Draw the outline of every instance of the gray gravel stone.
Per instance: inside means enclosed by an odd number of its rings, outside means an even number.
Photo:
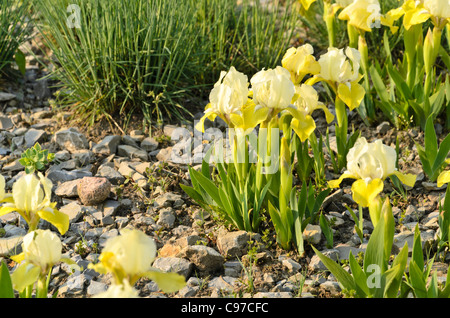
[[[252,298],[293,298],[292,293],[288,292],[258,292],[252,296],[254,297]]]
[[[17,236],[13,236],[2,238],[0,238],[0,257],[10,256],[12,255],[16,255],[22,252],[22,247],[23,235],[19,235]]]
[[[310,262],[308,268],[313,271],[320,271],[327,270],[327,268],[320,259],[317,255],[313,255]],[[328,249],[320,252],[334,261],[337,261],[339,256],[339,251],[335,249]]]
[[[12,100],[16,98],[16,95],[14,94],[4,92],[0,92],[0,102],[4,102]]]
[[[170,229],[173,228],[176,220],[176,215],[171,208],[168,208],[160,210],[159,214],[159,218],[156,224]]]
[[[175,272],[183,276],[187,279],[193,270],[194,264],[183,258],[175,257],[159,257],[153,262],[152,266],[165,272]]]
[[[142,149],[128,145],[120,145],[119,144],[117,153],[119,156],[126,157],[132,159],[136,158],[141,160],[142,161],[147,161],[148,159],[148,155],[146,151]]]
[[[93,175],[90,171],[76,170],[71,171],[63,170],[59,170],[50,168],[46,176],[49,179],[54,183],[64,182],[83,178],[84,177],[89,177]]]
[[[14,125],[10,117],[8,117],[0,116],[0,130],[8,130],[15,126]]]
[[[25,133],[24,137],[25,141],[25,146],[28,148],[32,147],[37,143],[41,143],[47,138],[47,134],[44,130],[40,130],[32,128],[31,128]]]
[[[96,154],[109,156],[107,155],[115,154],[119,145],[121,141],[121,137],[117,135],[109,135],[104,138],[101,142],[95,145],[92,149],[92,151]]]
[[[77,128],[72,127],[67,129],[62,129],[55,133],[54,137],[54,141],[62,150],[66,149],[68,151],[72,153],[77,150],[86,149],[90,146],[84,134],[80,133]]]
[[[93,296],[106,291],[108,289],[108,285],[102,282],[94,281],[96,280],[91,280],[89,285],[87,289],[87,293],[89,296]]]
[[[149,152],[153,151],[157,149],[159,145],[158,141],[151,137],[146,137],[148,138],[143,139],[140,145],[141,148],[148,152]]]
[[[218,276],[220,277],[215,277],[208,281],[208,288],[215,289],[219,290],[221,292],[225,291],[228,292],[232,292],[235,288],[237,283],[239,282],[237,278],[229,276]]]
[[[73,273],[75,274],[70,275],[65,283],[61,285],[58,291],[58,293],[64,294],[66,297],[69,296],[76,296],[82,294],[86,285],[87,285],[88,280],[85,274],[78,272]]]
[[[78,184],[78,180],[73,180],[65,182],[64,182],[58,185],[55,190],[55,194],[62,197],[66,197],[70,198],[79,196],[78,195],[77,188]]]
[[[290,258],[284,258],[282,261],[283,266],[288,269],[289,272],[297,272],[301,270],[301,265],[297,262],[293,260]]]
[[[63,206],[59,209],[61,213],[62,212],[68,215],[69,217],[69,222],[72,223],[78,222],[82,216],[84,212],[84,211],[83,207],[76,202],[74,201]]]
[[[218,236],[217,241],[217,246],[221,254],[227,257],[239,257],[243,255],[246,251],[250,237],[250,235],[245,231],[236,231],[232,232],[227,232],[224,234]]]
[[[122,184],[125,180],[125,177],[119,172],[112,167],[111,167],[107,165],[102,165],[98,168],[96,176],[104,177],[108,179],[113,185],[118,185]]]
[[[210,273],[214,272],[223,268],[224,257],[214,249],[210,247],[201,245],[186,246],[181,252],[182,256],[190,260],[199,270],[203,272]]]

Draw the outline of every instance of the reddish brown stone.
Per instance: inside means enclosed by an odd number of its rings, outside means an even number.
[[[93,205],[98,204],[106,200],[110,193],[111,189],[111,185],[110,181],[106,178],[102,177],[85,177],[80,179],[77,187],[78,195],[83,205]]]

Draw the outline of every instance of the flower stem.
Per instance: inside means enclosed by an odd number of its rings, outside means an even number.
[[[347,147],[348,125],[348,121],[345,103],[338,97],[336,97],[335,101],[336,117],[337,121],[336,134],[336,141],[338,153],[337,153],[339,169],[342,169],[346,164]]]
[[[37,287],[36,296],[38,298],[47,298],[47,294],[48,288],[47,283],[47,279],[49,275],[44,275],[40,277],[37,283]]]
[[[327,29],[329,43],[329,47],[334,47],[335,45],[335,22],[335,16],[331,14],[330,15],[331,7],[331,2],[325,1],[324,2],[323,15],[323,19],[325,22]]]

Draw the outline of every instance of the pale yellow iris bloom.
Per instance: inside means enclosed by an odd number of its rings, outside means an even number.
[[[33,174],[27,174],[21,177],[13,184],[12,191],[12,195],[5,196],[1,202],[5,202],[0,209],[0,216],[13,212],[18,212],[25,220],[28,224],[31,231],[37,228],[38,223],[40,219],[44,219],[56,227],[62,235],[68,230],[69,224],[69,219],[68,215],[59,211],[55,208],[56,204],[51,202],[52,187],[53,183],[39,172],[37,177]],[[0,177],[0,182],[3,186],[0,184],[0,188],[4,189],[4,181]]]
[[[402,6],[392,10],[387,14],[393,22],[403,16],[403,24],[406,30],[408,30],[414,25],[425,23],[429,18],[435,26],[441,29],[448,23],[450,22],[450,1],[446,0],[405,0]]]
[[[351,47],[347,47],[344,55],[344,49],[330,48],[329,47],[327,53],[321,55],[318,61],[320,65],[321,69],[320,73],[309,79],[305,83],[312,86],[315,82],[324,81],[330,85],[330,86],[340,99],[352,110],[359,106],[363,99],[365,94],[365,90],[363,86],[358,83],[362,78],[362,76],[359,72],[360,67],[361,55],[359,51]]]
[[[305,10],[309,10],[310,7],[312,3],[313,3],[318,0],[299,0],[299,1],[301,5]]]
[[[17,291],[21,292],[28,286],[34,283],[41,277],[48,275],[53,266],[60,262],[64,262],[68,264],[74,269],[79,269],[79,267],[69,258],[62,257],[62,244],[60,238],[56,234],[49,230],[36,230],[30,232],[24,236],[22,246],[23,252],[17,255],[10,257],[16,262],[21,264],[14,270],[11,276],[12,282],[14,287]]]
[[[222,119],[229,125],[230,123],[230,115],[239,112],[249,101],[249,87],[248,77],[244,74],[238,71],[232,66],[228,72],[222,71],[218,80],[211,91],[209,97],[210,102],[206,107],[202,117],[195,127],[199,131],[204,132],[204,122],[207,118],[213,122],[218,115]]]
[[[270,112],[269,108],[256,105],[253,101],[249,100],[249,102],[238,112],[230,114],[230,120],[237,133],[243,136],[245,136],[251,133],[257,125],[266,120]]]
[[[185,283],[184,277],[176,273],[164,273],[153,267],[151,265],[156,257],[156,245],[152,238],[140,231],[136,230],[125,230],[121,230],[121,235],[108,239],[102,251],[97,264],[89,264],[89,268],[91,268],[102,274],[111,273],[115,277],[114,285],[124,285],[126,280],[132,286],[140,277],[146,277],[156,282],[161,290],[168,293],[176,291],[183,287]]]
[[[299,85],[303,79],[307,75],[317,75],[320,71],[320,66],[313,55],[314,51],[313,47],[309,44],[305,44],[297,48],[292,47],[288,49],[282,59],[282,66],[290,72],[292,81],[295,85]]]
[[[352,194],[354,201],[363,207],[368,207],[382,191],[384,187],[383,183],[386,178],[392,175],[397,176],[402,183],[410,187],[414,186],[416,180],[416,176],[412,174],[404,174],[400,172],[395,168],[396,156],[396,152],[393,148],[383,144],[381,140],[377,140],[369,144],[364,137],[360,137],[356,142],[353,148],[350,149],[347,155],[347,170],[336,180],[332,180],[328,182],[329,188],[334,188],[339,187],[340,183],[346,178],[357,179],[352,185]]]
[[[323,103],[319,102],[319,97],[317,91],[310,85],[303,84],[296,87],[296,93],[294,97],[293,105],[285,109],[293,116],[291,123],[291,127],[299,137],[302,142],[309,138],[309,137],[316,128],[315,122],[311,115],[315,110],[320,109],[324,111],[327,123],[331,123],[334,119],[334,116]]]
[[[252,89],[252,96],[253,102],[257,105],[271,109],[277,112],[289,106],[295,93],[295,86],[291,79],[290,71],[278,65],[275,69],[262,70],[258,72],[252,77],[250,81]]]
[[[355,0],[341,11],[338,16],[339,19],[348,21],[347,23],[360,30],[371,32],[372,28],[377,25],[375,23],[381,23],[380,19],[381,15],[380,10],[380,5],[378,0]]]

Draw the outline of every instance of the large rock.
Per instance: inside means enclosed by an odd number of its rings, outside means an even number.
[[[165,272],[175,272],[182,275],[186,278],[188,278],[192,271],[194,266],[194,264],[183,258],[175,257],[159,257],[153,262],[152,266]]]
[[[187,246],[182,250],[181,255],[185,258],[189,259],[201,272],[208,273],[212,273],[223,268],[224,261],[224,257],[218,252],[214,249],[210,247],[202,245],[196,245],[192,246]]]
[[[141,148],[149,152],[153,151],[157,149],[159,145],[159,142],[155,140],[155,139],[151,137],[146,137],[148,138],[143,139],[140,145]]]
[[[10,117],[0,116],[0,130],[7,130],[13,127],[14,127],[14,125]]]
[[[55,190],[55,194],[62,197],[67,197],[69,198],[78,196],[77,186],[78,184],[78,180],[71,180],[62,183],[57,186]]]
[[[47,173],[47,178],[50,179],[53,183],[64,182],[77,179],[80,179],[84,177],[89,177],[93,175],[90,171],[78,170],[69,171],[63,170],[59,170],[50,168]]]
[[[112,167],[107,165],[102,165],[98,168],[97,172],[97,176],[104,177],[108,179],[112,184],[117,185],[121,184],[125,181],[125,177],[120,173]]]
[[[246,253],[247,248],[249,239],[250,238],[249,234],[245,231],[236,231],[234,232],[228,232],[222,235],[218,236],[217,241],[217,246],[221,254],[227,257],[239,257]]]
[[[129,145],[119,145],[118,148],[117,154],[123,157],[127,157],[131,159],[137,158],[141,160],[142,161],[147,161],[148,159],[148,155],[146,151]]]
[[[45,140],[46,137],[47,139],[47,133],[43,130],[31,128],[25,133],[24,137],[25,139],[25,146],[28,148],[33,147],[36,143],[40,143]]]
[[[65,149],[72,153],[77,150],[87,149],[90,146],[86,138],[77,128],[72,127],[67,129],[62,129],[55,133],[54,140],[58,145],[61,149]]]
[[[20,254],[22,252],[22,248],[21,246],[23,239],[24,235],[16,235],[18,236],[13,236],[5,238],[0,238],[0,257],[2,257]]]
[[[121,141],[121,137],[117,135],[110,135],[105,137],[102,141],[93,147],[92,150],[95,154],[104,155],[108,155],[115,154],[117,150],[117,148]]]
[[[79,181],[77,189],[78,189],[78,195],[81,201],[85,205],[93,205],[101,203],[107,199],[110,193],[111,189],[111,184],[107,178],[99,177],[85,177]]]

